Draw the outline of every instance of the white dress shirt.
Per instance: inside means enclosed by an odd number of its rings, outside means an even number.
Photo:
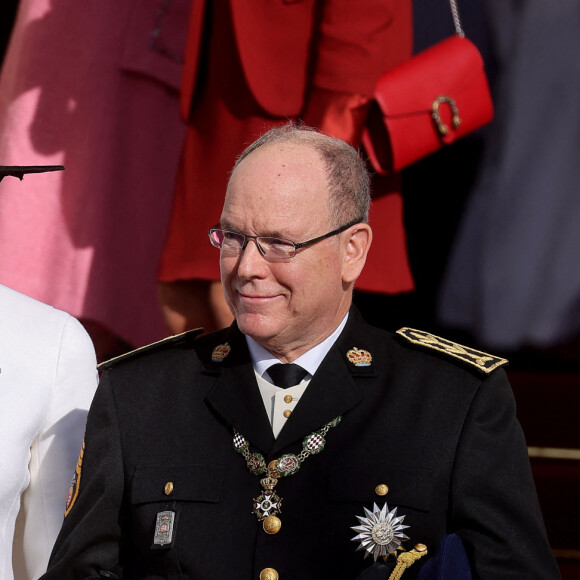
[[[267,371],[269,366],[282,362],[250,337],[246,335],[246,339],[252,360],[257,381],[267,414],[276,438],[308,386],[312,377],[344,328],[348,317],[348,313],[333,333],[322,342],[306,352],[293,362],[306,370],[308,374],[298,385],[286,388],[278,387],[272,383]]]

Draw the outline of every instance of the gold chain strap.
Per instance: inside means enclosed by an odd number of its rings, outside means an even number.
[[[461,37],[465,37],[465,35],[461,25],[458,8],[455,0],[449,0],[452,16],[456,32],[457,35]]]

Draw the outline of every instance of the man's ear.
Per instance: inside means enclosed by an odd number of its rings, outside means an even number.
[[[343,283],[354,283],[359,276],[363,269],[372,240],[372,231],[369,224],[361,223],[354,226],[344,234],[349,237],[345,241],[342,271],[342,277]]]

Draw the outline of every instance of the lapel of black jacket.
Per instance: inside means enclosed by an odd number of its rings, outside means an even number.
[[[256,380],[252,362],[244,335],[238,329],[235,323],[222,335],[216,335],[216,343],[208,345],[208,351],[202,355],[205,363],[205,374],[216,374],[216,381],[206,397],[207,402],[224,420],[227,424],[234,428],[250,442],[252,448],[258,450],[267,455],[274,442],[274,438],[271,427]],[[226,342],[231,347],[230,353],[220,362],[211,362],[211,352],[213,348]]]
[[[291,416],[282,429],[269,454],[276,457],[286,447],[300,441],[308,434],[319,429],[338,416],[345,414],[359,403],[364,395],[365,381],[376,378],[376,369],[373,362],[368,366],[357,366],[348,360],[347,355],[354,347],[372,353],[373,349],[367,326],[354,306],[350,311],[347,325],[321,364]]]

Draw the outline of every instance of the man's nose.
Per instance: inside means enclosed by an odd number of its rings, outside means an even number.
[[[237,270],[239,276],[249,278],[263,276],[268,267],[267,262],[259,250],[256,239],[249,238],[244,249],[239,256]]]

